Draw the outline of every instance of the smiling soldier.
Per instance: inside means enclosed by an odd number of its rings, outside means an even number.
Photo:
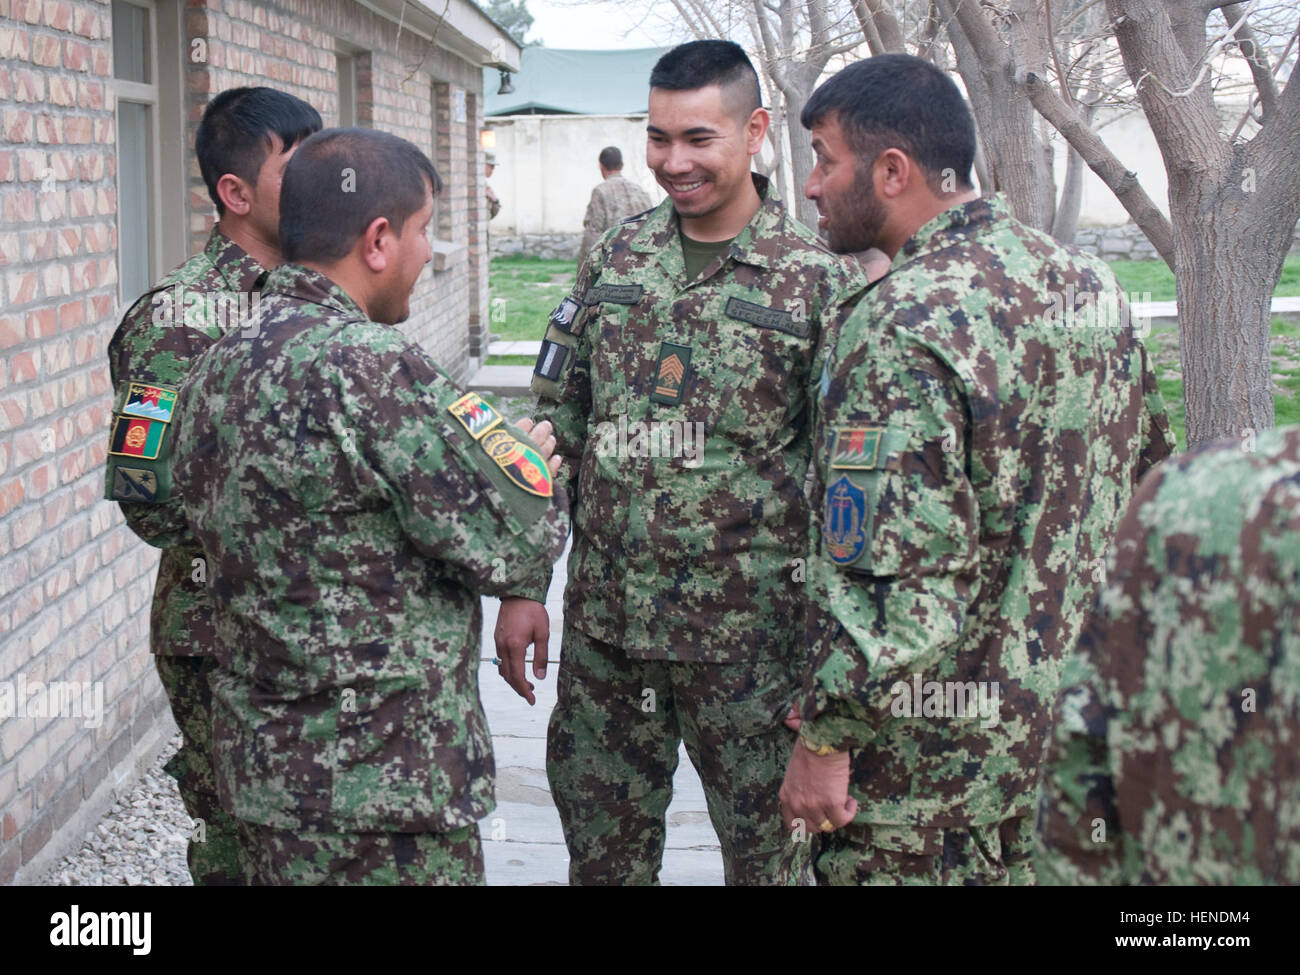
[[[682,740],[704,784],[711,819],[721,841],[727,883],[800,883],[808,879],[807,844],[794,841],[781,827],[776,789],[795,736],[782,723],[805,669],[802,564],[809,513],[802,488],[809,459],[808,388],[818,374],[816,354],[825,316],[857,275],[788,214],[766,179],[749,170],[769,125],[754,69],[738,45],[717,40],[686,43],[663,56],[650,77],[647,162],[669,199],[607,232],[587,257],[572,295],[553,313],[533,379],[541,416],[552,420],[573,498],[575,535],[569,569],[558,695],[548,734],[548,778],[562,818],[573,883],[655,883],[660,869],[671,786]],[[496,636],[506,678],[530,700],[522,652],[536,640],[535,676],[544,676],[547,618],[540,588],[504,602]],[[620,423],[646,430],[703,430],[702,451],[610,451],[597,448]]]

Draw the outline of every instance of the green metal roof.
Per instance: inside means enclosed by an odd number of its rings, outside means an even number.
[[[484,111],[487,116],[519,114],[558,114],[611,115],[647,112],[650,73],[657,60],[671,48],[665,47],[624,50],[562,50],[535,46],[522,49],[520,72],[510,75],[515,91],[505,95],[496,94],[501,81],[496,69],[484,69]]]

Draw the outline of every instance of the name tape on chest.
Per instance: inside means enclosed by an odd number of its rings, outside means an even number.
[[[588,306],[606,302],[627,305],[634,305],[641,301],[644,294],[644,286],[637,284],[618,285],[614,284],[600,284],[588,289],[582,301]]]
[[[778,330],[801,338],[808,337],[810,329],[806,315],[772,308],[746,301],[737,297],[730,297],[725,305],[724,312],[727,317],[763,328]]]

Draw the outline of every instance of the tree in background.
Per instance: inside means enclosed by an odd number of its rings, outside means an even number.
[[[525,44],[525,37],[535,20],[527,9],[526,0],[488,0],[483,8],[490,18],[503,28],[521,47],[530,46],[542,46],[543,42],[539,39]]]

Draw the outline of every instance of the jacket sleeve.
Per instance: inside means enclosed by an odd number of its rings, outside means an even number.
[[[979,515],[975,493],[966,475],[966,405],[960,380],[927,349],[909,344],[882,328],[855,358],[861,363],[848,372],[849,397],[819,446],[825,471],[812,501],[820,531],[810,554],[810,595],[813,605],[813,672],[803,704],[801,736],[810,744],[845,750],[867,745],[890,719],[895,684],[933,670],[960,638],[968,608],[978,595]]]
[[[335,376],[345,389],[343,418],[338,427],[340,447],[353,465],[383,481],[404,532],[415,548],[445,574],[484,594],[505,595],[518,585],[534,585],[549,575],[550,567],[562,551],[568,530],[567,502],[529,438],[510,424],[487,400],[457,389],[422,351],[407,344],[396,357],[371,355],[363,348],[342,346]]]
[[[132,383],[159,384],[178,390],[197,357],[212,343],[210,339],[182,323],[153,321],[159,303],[153,300],[158,293],[150,293],[139,299],[125,315],[108,346],[110,375],[114,390],[114,408],[109,420],[110,452],[112,434]],[[178,401],[170,423],[165,426],[158,459],[146,465],[163,499],[152,501],[122,501],[123,494],[139,494],[137,483],[122,478],[136,476],[118,469],[138,466],[109,454],[106,463],[105,499],[116,501],[129,529],[149,545],[163,549],[198,544],[190,532],[181,507],[179,492],[171,486],[169,466],[171,447],[182,404]]]

